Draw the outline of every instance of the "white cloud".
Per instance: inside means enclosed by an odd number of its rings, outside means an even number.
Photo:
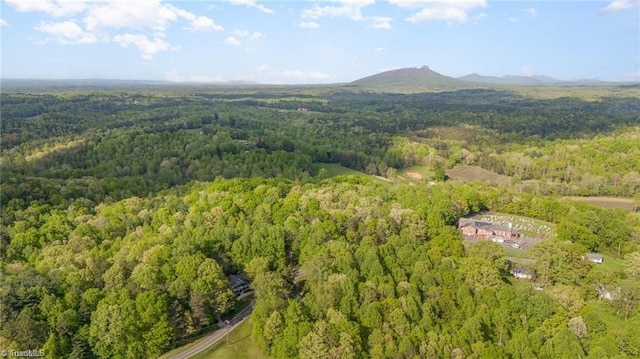
[[[164,77],[166,81],[175,82],[180,82],[203,83],[213,83],[226,81],[221,77],[205,76],[183,76],[178,74],[174,71],[166,72]]]
[[[636,8],[640,7],[640,0],[613,0],[605,7],[600,11],[606,13],[610,12],[614,12]]]
[[[306,28],[313,29],[320,27],[319,26],[316,22],[310,21],[308,22],[302,22],[298,23],[298,26],[302,28]]]
[[[377,47],[379,48],[375,48],[374,51],[376,54],[380,54],[384,53],[385,49],[384,47]]]
[[[51,23],[46,23],[42,22],[37,25],[36,29],[53,37],[47,40],[68,44],[88,44],[96,42],[97,38],[93,34],[86,32],[75,23],[72,21],[63,21],[65,22]]]
[[[430,0],[389,0],[389,3],[403,8],[417,8],[424,7],[426,3],[430,2]]]
[[[374,17],[372,18],[373,24],[369,26],[372,28],[381,29],[392,29],[392,25],[390,23],[392,19],[393,18],[385,17]]]
[[[633,72],[631,73],[625,73],[624,76],[624,81],[639,82],[640,82],[640,72]]]
[[[208,32],[219,31],[224,30],[222,26],[215,24],[213,20],[207,17],[203,16],[196,16],[192,14],[187,12],[187,16],[182,15],[190,21],[190,26],[184,28],[191,31],[202,32]]]
[[[328,74],[320,72],[307,72],[296,69],[297,70],[288,70],[281,72],[275,73],[280,77],[288,79],[301,80],[319,80],[326,79],[330,77]]]
[[[265,35],[259,32],[253,32],[248,38],[253,41],[255,41],[265,37]]]
[[[518,22],[518,18],[511,16],[509,16],[508,19],[511,22]]]
[[[56,17],[69,16],[83,12],[87,6],[87,1],[81,0],[5,0],[6,3],[17,11],[22,12],[43,12]]]
[[[233,36],[228,36],[230,37],[225,38],[224,42],[230,45],[235,46],[240,46],[240,42],[237,38]]]
[[[241,5],[249,7],[253,7],[256,8],[262,12],[270,14],[274,12],[274,11],[268,8],[263,5],[258,3],[254,0],[229,0],[230,3],[234,5]]]
[[[337,6],[325,6],[321,7],[317,5],[310,9],[303,10],[302,17],[306,19],[317,19],[323,17],[347,17],[353,20],[363,20],[364,18],[362,14],[361,9],[367,6],[375,3],[375,0],[336,0],[341,5]]]
[[[269,69],[269,66],[265,64],[264,65],[260,65],[258,68],[258,71],[263,72]]]
[[[56,17],[67,17],[66,21],[54,23],[40,23],[35,29],[50,36],[39,43],[53,42],[83,44],[114,41],[125,47],[134,46],[140,50],[143,58],[150,59],[158,52],[179,48],[165,41],[167,28],[172,24],[179,21],[184,21],[188,24],[183,29],[196,32],[210,32],[223,30],[222,26],[216,24],[213,19],[195,14],[159,0],[4,0],[8,5],[21,12],[43,12]],[[134,35],[130,32],[145,34]]]
[[[535,8],[531,7],[529,8],[523,9],[522,11],[529,15],[532,19],[533,18],[537,17],[537,10]]]
[[[241,45],[240,39],[244,39],[252,41],[256,41],[260,39],[265,37],[265,35],[259,32],[254,32],[252,33],[246,30],[235,29],[230,32],[232,36],[227,37],[224,42],[230,45],[237,46]],[[247,48],[248,50],[252,50],[251,48]]]
[[[180,17],[190,17],[194,15],[169,4],[162,5],[159,0],[142,0],[138,2],[123,1],[107,2],[98,3],[101,5],[92,7],[84,18],[87,29],[91,31],[97,31],[110,28],[129,28],[140,29],[147,28],[157,31],[165,31],[169,23],[175,21]]]
[[[113,37],[113,41],[120,44],[122,47],[127,48],[131,45],[137,47],[142,54],[141,57],[147,60],[151,60],[154,55],[160,52],[168,51],[173,49],[170,44],[165,41],[161,38],[155,37],[152,41],[145,34],[125,34],[123,35],[117,35]]]
[[[526,76],[534,76],[536,72],[534,68],[530,66],[524,66],[521,70],[522,73]]]
[[[479,18],[468,15],[473,9],[485,7],[487,4],[487,0],[424,0],[420,1],[414,0],[389,0],[390,3],[404,8],[417,8],[421,9],[419,12],[415,13],[405,20],[412,22],[436,21],[457,22],[463,23]],[[487,16],[480,13],[480,18]]]
[[[0,19],[0,27],[3,26],[9,26],[9,23],[3,19]]]
[[[236,29],[231,31],[231,34],[237,37],[244,37],[248,36],[249,32],[246,30],[240,30]]]

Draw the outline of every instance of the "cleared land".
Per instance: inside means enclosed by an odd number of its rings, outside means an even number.
[[[404,178],[418,180],[433,179],[434,175],[433,171],[430,170],[423,166],[414,166],[412,167],[405,168],[399,171],[399,175]]]
[[[605,208],[618,208],[623,209],[629,211],[633,211],[634,207],[633,200],[630,198],[606,197],[586,197],[573,196],[569,197],[566,197],[572,200],[593,205]]]
[[[365,178],[373,179],[377,181],[384,182],[391,182],[387,179],[382,177],[370,175],[365,173],[348,168],[338,164],[330,163],[322,163],[318,162],[312,164],[312,168],[315,174],[321,169],[325,169],[328,177],[332,177],[344,175],[351,175],[360,177]]]
[[[463,166],[457,166],[446,171],[446,174],[452,179],[467,182],[485,181],[503,186],[508,186],[510,183],[510,177],[506,176],[475,166],[461,165]]]
[[[204,351],[192,357],[195,359],[232,359],[268,359],[269,357],[263,354],[255,344],[251,338],[252,324],[251,319],[247,319],[241,324],[229,333],[228,346],[225,338],[221,340]]]
[[[603,254],[603,263],[598,265],[601,265],[610,269],[613,271],[618,272],[624,272],[625,270],[624,260],[621,258],[606,254]]]

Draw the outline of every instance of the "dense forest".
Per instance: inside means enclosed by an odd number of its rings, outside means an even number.
[[[2,93],[1,224],[0,349],[43,349],[50,358],[155,358],[218,324],[241,304],[232,291],[227,275],[243,272],[250,280],[256,300],[251,319],[253,343],[273,358],[579,358],[632,358],[640,355],[640,213],[618,209],[606,209],[571,201],[563,195],[632,197],[640,208],[640,94],[636,88],[601,88],[596,90],[549,88],[549,98],[533,97],[520,90],[495,89],[409,94],[374,93],[348,88],[162,88],[11,92]],[[524,216],[552,223],[556,233],[529,249],[527,261],[518,261],[493,241],[467,244],[456,227],[459,218],[487,211]],[[461,165],[476,166],[510,178],[506,185],[447,180],[446,171]],[[524,263],[536,277],[534,282],[513,279],[510,270]],[[583,260],[586,252],[603,253],[620,265],[599,265]],[[324,165],[335,164],[362,172],[363,176],[329,175]],[[413,166],[435,174],[424,180],[409,180],[399,174]]]

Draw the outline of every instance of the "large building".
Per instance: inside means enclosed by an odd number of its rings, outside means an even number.
[[[510,223],[508,226],[467,218],[461,218],[458,225],[463,235],[469,237],[484,239],[490,239],[496,242],[503,242],[506,240],[516,240],[520,239],[521,235],[517,230],[516,231]]]

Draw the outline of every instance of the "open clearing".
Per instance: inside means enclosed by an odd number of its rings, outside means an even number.
[[[413,167],[408,167],[400,170],[399,173],[400,177],[416,180],[432,179],[434,177],[434,173],[430,170],[423,166],[411,166]]]
[[[623,209],[629,211],[633,211],[634,206],[631,198],[605,197],[586,197],[572,196],[570,197],[566,197],[572,200],[593,205],[605,208],[618,208]]]
[[[204,351],[192,357],[195,359],[225,359],[229,358],[238,359],[266,359],[269,357],[264,355],[255,344],[251,338],[252,324],[251,319],[247,319],[241,324],[229,333],[228,344],[226,338],[219,341]]]
[[[382,177],[370,175],[363,172],[357,171],[350,168],[345,167],[341,165],[333,163],[325,163],[317,162],[312,164],[312,169],[314,173],[317,173],[320,169],[325,168],[328,177],[332,177],[344,175],[351,175],[360,177],[367,178],[386,183],[391,181],[387,179]]]
[[[467,182],[485,181],[503,186],[508,186],[510,182],[510,177],[506,176],[475,166],[461,165],[463,166],[457,166],[445,172],[452,179]]]

